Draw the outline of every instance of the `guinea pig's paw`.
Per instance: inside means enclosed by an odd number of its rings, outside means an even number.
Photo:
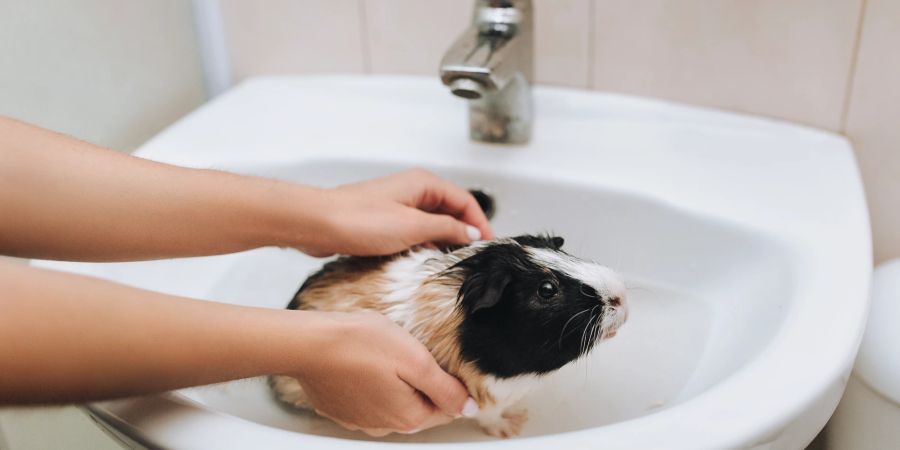
[[[301,385],[297,379],[287,376],[276,375],[270,378],[271,385],[278,399],[283,402],[294,407],[304,409],[313,409]]]
[[[479,424],[486,433],[493,436],[503,438],[509,438],[519,435],[525,422],[527,421],[528,417],[527,409],[523,408],[511,407],[496,415],[489,415],[478,419]]]

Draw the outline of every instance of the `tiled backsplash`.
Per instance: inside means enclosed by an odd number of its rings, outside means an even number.
[[[832,130],[840,130],[863,0],[840,0],[826,3],[818,0],[628,0],[535,0],[536,80],[541,83],[606,90],[667,99],[776,117]],[[470,22],[472,0],[267,0],[263,2],[223,0],[227,44],[232,48],[235,80],[254,74],[336,72],[435,74],[443,52]]]
[[[632,0],[596,0],[594,8],[594,88],[671,99],[684,102],[770,116],[832,130],[839,130],[850,71],[862,0]]]
[[[900,256],[900,49],[900,0],[867,0],[866,13],[864,19],[852,89],[848,94],[849,108],[844,131],[850,138],[855,148],[866,187],[873,227],[876,262]]]
[[[900,53],[895,48],[900,39],[900,2],[893,0],[535,0],[536,80],[542,83],[627,93],[773,117],[847,134],[854,143],[866,184],[872,213],[876,260],[900,256],[900,105]],[[235,80],[258,74],[339,72],[436,74],[441,55],[469,22],[473,0],[222,0],[227,44],[232,52],[232,74]]]
[[[226,33],[225,39],[232,65],[233,79],[238,80],[258,74],[324,72],[357,73],[366,71],[367,50],[364,46],[364,28],[360,2],[356,0],[267,0],[263,1],[223,0],[222,16]]]

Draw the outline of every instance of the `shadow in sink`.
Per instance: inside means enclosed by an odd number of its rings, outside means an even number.
[[[498,236],[550,231],[565,237],[567,252],[607,265],[625,274],[629,288],[630,318],[615,338],[599,346],[589,356],[549,376],[542,387],[524,400],[531,416],[523,431],[523,437],[565,432],[597,427],[640,417],[684,402],[718,384],[756,356],[778,333],[792,291],[788,250],[760,233],[689,213],[648,199],[575,183],[559,183],[522,177],[505,177],[468,170],[435,170],[463,186],[481,188],[495,196],[497,212],[492,222]],[[262,249],[241,254],[205,296],[237,304],[283,308],[306,276],[319,268],[322,262],[290,250]],[[363,434],[344,431],[330,422],[307,413],[289,411],[276,403],[263,379],[256,379],[180,391],[182,395],[218,411],[270,426],[311,434],[367,440]],[[404,169],[395,165],[325,161],[296,167],[254,170],[254,174],[325,186],[370,178]],[[452,442],[494,439],[483,434],[473,422],[462,420],[444,427],[410,436],[393,436],[379,440],[402,442]]]

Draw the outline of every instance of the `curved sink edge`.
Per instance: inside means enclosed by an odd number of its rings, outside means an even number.
[[[800,131],[811,136],[817,135],[820,137],[825,137],[829,139],[838,139],[845,143],[846,143],[846,139],[828,132],[797,125],[782,122],[775,119],[767,119],[744,115],[739,113],[726,113],[725,114],[736,116],[742,120],[748,119],[757,120],[761,120],[765,122],[774,122],[779,126],[784,126],[794,131]],[[687,106],[684,108],[694,108],[703,110],[707,113],[722,114],[720,111],[713,111],[700,107]],[[760,434],[762,440],[767,435],[771,435],[771,429],[769,432]],[[683,106],[669,102],[661,102],[663,103],[673,105],[680,108]],[[619,94],[614,94],[592,93],[596,95],[617,95]],[[868,259],[871,260],[871,247],[868,250]],[[871,242],[871,236],[866,234],[866,238],[870,244]],[[867,207],[864,199],[861,204],[864,209]],[[854,166],[853,170],[855,170],[858,177],[858,167]],[[862,220],[868,225],[868,218],[866,217]],[[333,81],[335,78],[331,76],[328,76],[329,81]],[[823,386],[822,391],[827,390],[829,386]],[[797,408],[802,409],[804,405],[797,405]],[[861,287],[860,283],[855,283],[857,287]],[[864,330],[864,324],[859,327],[862,330]],[[852,359],[848,364],[852,368]],[[861,340],[862,333],[860,330],[859,337]],[[857,348],[859,344],[859,338],[856,343]],[[841,375],[837,374],[837,379],[840,379]],[[351,78],[366,78],[353,76]],[[583,91],[590,94],[593,92],[590,91]],[[646,100],[650,102],[657,102],[654,100]],[[520,442],[523,440],[516,440],[512,442]],[[871,277],[871,270],[869,270],[869,277]],[[265,81],[263,80],[250,80],[253,81]],[[637,99],[629,96],[623,96],[626,97]],[[550,88],[555,90],[561,88]],[[815,396],[810,399],[815,400]],[[314,77],[305,77],[307,79]],[[252,86],[253,82],[248,84]],[[411,77],[414,78],[421,78],[419,77]],[[575,91],[581,93],[582,91]],[[864,256],[862,259],[866,259]]]

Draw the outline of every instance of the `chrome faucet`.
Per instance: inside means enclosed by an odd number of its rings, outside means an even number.
[[[472,24],[456,41],[446,53],[441,63],[440,74],[443,83],[449,87],[452,93],[469,101],[469,118],[470,138],[477,141],[497,143],[528,143],[531,134],[532,118],[531,84],[533,69],[533,49],[532,0],[476,0]]]

